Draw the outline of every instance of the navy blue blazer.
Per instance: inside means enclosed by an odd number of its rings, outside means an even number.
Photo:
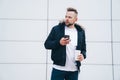
[[[52,50],[51,54],[52,52],[51,57],[52,61],[53,59],[53,64],[60,65],[61,66],[65,66],[66,60],[66,46],[64,46],[60,45],[60,40],[65,34],[65,23],[63,22],[64,23],[59,23],[59,24],[53,27],[44,44],[45,48],[47,49],[51,49]],[[83,53],[84,58],[86,58],[86,44],[85,37],[85,33],[84,29],[82,29],[80,25],[76,24],[75,23],[75,27],[77,30],[78,35],[77,46],[77,50],[81,50],[82,55]]]

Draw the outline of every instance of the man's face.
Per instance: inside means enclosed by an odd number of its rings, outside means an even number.
[[[67,11],[65,17],[65,23],[67,27],[68,25],[68,27],[74,24],[77,20],[77,14],[75,12],[71,11]]]

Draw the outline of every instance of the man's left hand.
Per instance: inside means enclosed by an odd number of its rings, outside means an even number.
[[[77,59],[79,60],[77,61],[81,61],[85,59],[84,58],[83,54],[79,54],[81,55],[78,55]]]

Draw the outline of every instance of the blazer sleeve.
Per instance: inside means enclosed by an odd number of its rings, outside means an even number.
[[[82,41],[82,45],[81,50],[84,57],[85,59],[86,57],[86,40],[85,31],[83,29],[83,33],[82,38],[83,36]]]
[[[46,40],[44,44],[45,48],[48,49],[55,49],[61,46],[59,41],[61,40],[55,38],[56,34],[55,36],[56,32],[54,27],[53,27]]]

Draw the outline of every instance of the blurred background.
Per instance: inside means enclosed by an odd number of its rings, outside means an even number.
[[[72,7],[77,9],[79,13],[78,17],[79,17],[78,23],[84,27],[86,32],[87,50],[87,59],[82,62],[81,71],[79,75],[79,80],[120,80],[120,25],[120,0],[0,0],[0,80],[50,80],[51,71],[52,67],[52,62],[50,58],[51,55],[50,50],[46,50],[44,47],[44,42],[50,31],[53,26],[58,24],[60,20],[64,18],[65,16],[67,6],[68,7]]]

